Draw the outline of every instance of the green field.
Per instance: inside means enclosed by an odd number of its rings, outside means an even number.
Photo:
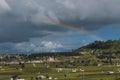
[[[74,68],[60,68],[63,69],[59,72],[57,72],[56,68],[50,66],[48,69],[45,64],[36,64],[35,63],[36,67],[33,67],[33,64],[25,64],[25,68],[22,70],[20,70],[19,65],[13,65],[3,66],[1,65],[2,67],[0,71],[0,78],[4,78],[9,80],[10,78],[11,77],[15,75],[16,75],[20,78],[24,78],[26,80],[48,80],[48,77],[50,77],[51,75],[52,79],[52,80],[56,80],[54,79],[61,80],[120,80],[120,72],[117,70],[120,69],[120,67],[114,66],[98,66],[100,67],[96,66],[79,66],[76,68],[76,72],[72,72],[72,69]],[[47,77],[47,78],[43,79],[36,79],[37,75],[38,77],[39,75],[43,75]],[[83,68],[84,72],[80,71],[81,68],[82,70]],[[108,73],[108,71],[114,72],[112,73]]]

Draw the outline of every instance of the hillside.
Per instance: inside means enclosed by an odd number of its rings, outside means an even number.
[[[82,47],[74,51],[77,52],[83,52],[96,53],[120,53],[120,40],[109,40],[107,41],[96,41],[92,43]]]

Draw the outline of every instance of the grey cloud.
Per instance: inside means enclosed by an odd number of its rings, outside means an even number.
[[[62,21],[68,24],[71,24],[77,26],[75,27],[79,27],[81,26],[88,30],[92,30],[100,28],[104,25],[106,25],[120,23],[120,15],[119,17],[120,12],[119,7],[120,9],[120,1],[118,0],[113,0],[115,1],[111,0],[75,0],[77,1],[71,0],[57,0],[61,5],[61,3],[68,8],[68,7],[70,8],[72,4],[73,8],[69,9],[66,10],[66,11],[68,15],[63,18]],[[72,3],[68,5],[67,3]],[[66,3],[66,4],[64,3],[65,1]]]
[[[41,23],[39,23],[39,25],[32,22],[28,20],[24,21],[21,21],[20,19],[21,17],[14,15],[13,16],[10,12],[9,14],[5,14],[5,15],[1,17],[0,22],[0,38],[1,36],[0,42],[22,42],[29,41],[30,38],[37,37],[41,37],[51,34],[49,31],[53,31],[53,32],[57,30],[58,31],[64,31],[64,29],[57,27],[54,25],[47,24]]]
[[[81,22],[81,23],[85,22],[91,24],[93,24],[95,22],[102,24],[100,23],[112,23],[119,22],[120,18],[119,16],[120,12],[119,8],[120,6],[120,1],[118,0],[98,0],[90,0],[92,1],[86,0],[75,0],[77,1],[71,0],[51,0],[53,1],[46,0],[42,1],[44,0],[19,0],[21,1],[15,0],[7,0],[8,5],[11,7],[11,11],[13,14],[20,15],[25,17],[27,16],[31,16],[31,20],[34,22],[45,22],[47,23],[52,22],[59,23],[61,21],[72,21],[70,22],[77,20]],[[71,7],[72,6],[74,7]]]
[[[88,30],[95,30],[100,28],[104,26],[102,25],[107,25],[111,24],[120,23],[120,15],[119,17],[120,12],[119,7],[120,9],[120,0],[51,0],[53,1],[49,0],[1,0],[0,5],[0,42],[23,42],[27,41],[31,38],[36,37],[41,37],[51,34],[49,33],[44,33],[47,32],[47,31],[50,32],[66,31],[66,29],[64,28],[59,27],[55,26],[58,25],[62,23],[67,23],[65,24],[71,25]]]

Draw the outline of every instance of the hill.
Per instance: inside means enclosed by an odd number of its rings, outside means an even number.
[[[92,43],[82,47],[74,51],[77,52],[83,52],[96,53],[120,53],[120,40],[109,40],[107,41],[96,41]]]
[[[96,41],[80,48],[75,50],[74,53],[79,53],[81,56],[86,58],[87,59],[93,59],[98,61],[96,62],[100,61],[102,63],[111,64],[115,64],[120,63],[120,59],[119,61],[120,57],[120,40],[109,40],[107,41]],[[93,60],[92,61],[93,63]]]

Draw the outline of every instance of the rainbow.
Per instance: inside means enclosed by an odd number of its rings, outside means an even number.
[[[63,27],[68,29],[80,32],[81,34],[85,34],[96,40],[104,41],[104,39],[100,37],[95,34],[84,29],[79,28],[74,26],[62,23],[58,23],[60,24],[53,24],[51,25],[55,25],[59,27]],[[51,23],[50,22],[50,24],[51,24]]]

